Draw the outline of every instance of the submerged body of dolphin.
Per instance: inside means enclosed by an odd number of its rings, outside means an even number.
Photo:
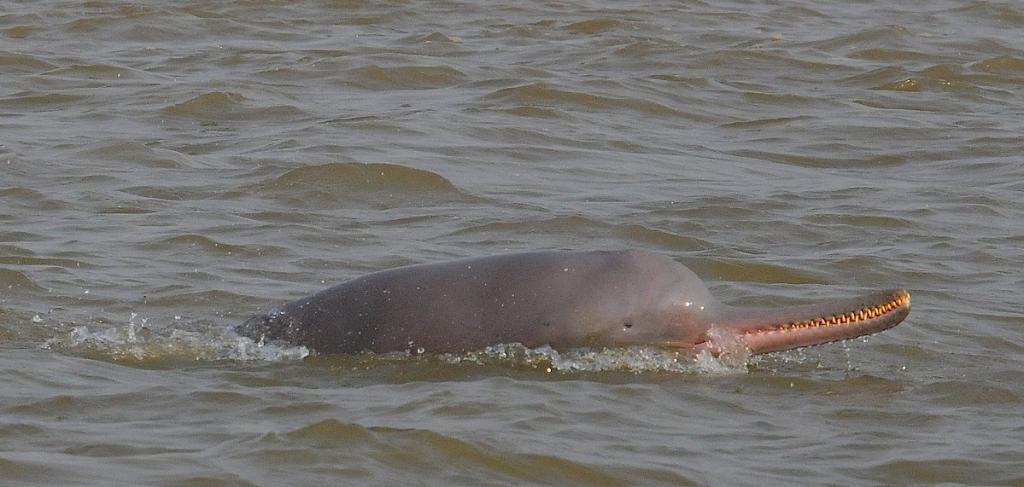
[[[640,251],[594,251],[590,252],[540,252],[512,254],[402,267],[366,275],[274,309],[271,313],[253,317],[237,328],[239,333],[260,340],[280,339],[309,347],[320,353],[382,352],[412,350],[431,352],[455,352],[476,350],[498,343],[519,343],[529,348],[548,345],[558,350],[579,347],[648,345],[672,348],[706,349],[718,353],[715,337],[737,340],[753,353],[764,353],[825,343],[879,332],[899,324],[910,312],[910,296],[904,289],[878,292],[851,299],[831,300],[809,305],[768,308],[733,307],[717,302],[693,271],[667,257]]]

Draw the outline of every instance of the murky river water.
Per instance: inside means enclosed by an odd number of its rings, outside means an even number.
[[[534,2],[509,4],[442,2],[39,2],[0,3],[0,480],[13,485],[1024,485],[1024,278],[1024,6],[1015,2]],[[257,346],[228,332],[251,314],[363,273],[396,265],[525,250],[638,248],[669,254],[699,272],[720,299],[741,304],[792,303],[902,285],[914,294],[914,311],[904,324],[879,336],[729,364],[656,349],[554,351],[503,347],[459,356],[317,356],[300,347]]]

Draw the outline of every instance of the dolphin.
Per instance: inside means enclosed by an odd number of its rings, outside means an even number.
[[[910,313],[910,296],[906,290],[897,289],[812,304],[771,308],[730,306],[717,301],[695,273],[669,257],[642,251],[559,251],[518,253],[401,267],[368,274],[253,317],[235,329],[239,334],[258,341],[281,340],[308,347],[321,354],[414,350],[435,353],[471,351],[502,343],[518,343],[531,348],[547,345],[558,350],[585,347],[622,347],[645,345],[675,349],[705,349],[717,355],[724,340],[739,343],[754,355],[843,340],[882,331],[900,323]]]

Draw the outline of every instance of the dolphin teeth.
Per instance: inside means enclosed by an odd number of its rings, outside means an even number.
[[[746,332],[747,335],[763,335],[793,332],[814,328],[846,325],[877,318],[909,304],[909,295],[905,293],[900,293],[884,304],[866,307],[851,311],[842,314],[783,324]]]

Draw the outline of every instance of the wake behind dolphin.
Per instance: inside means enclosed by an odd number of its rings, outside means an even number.
[[[694,272],[668,257],[641,251],[591,251],[583,252],[530,252],[402,267],[373,273],[283,305],[270,313],[255,316],[236,328],[237,333],[258,340],[283,340],[324,353],[384,352],[410,350],[440,353],[472,351],[496,344],[519,343],[530,348],[547,345],[557,349],[646,345],[669,348],[706,349],[717,355],[721,336],[736,340],[754,354],[804,347],[876,333],[899,324],[910,312],[910,295],[904,290],[888,290],[855,298],[824,301],[816,304],[773,308],[734,307],[717,302]]]

